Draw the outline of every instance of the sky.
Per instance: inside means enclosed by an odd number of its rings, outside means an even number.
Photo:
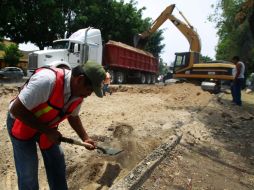
[[[176,16],[180,20],[184,21],[180,14],[179,15],[178,10],[181,11],[190,23],[196,30],[200,37],[201,41],[201,53],[202,55],[211,57],[213,60],[215,57],[215,50],[218,40],[217,31],[215,27],[215,23],[208,22],[208,16],[214,12],[214,10],[210,5],[215,4],[218,0],[155,0],[137,0],[137,8],[139,9],[146,6],[146,10],[143,11],[143,18],[150,17],[154,21],[161,13],[166,7],[172,4],[177,5],[172,14]],[[159,28],[164,30],[163,35],[164,39],[162,43],[166,45],[161,56],[164,61],[169,65],[174,61],[175,52],[184,52],[189,51],[189,44],[187,40],[179,30],[168,20]],[[26,44],[20,44],[19,47],[21,50],[25,50],[29,51],[34,50],[38,48],[30,43]],[[124,0],[127,4],[130,0]]]

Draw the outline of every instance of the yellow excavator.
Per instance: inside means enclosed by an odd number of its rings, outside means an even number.
[[[152,24],[148,30],[140,34],[134,36],[134,46],[141,49],[144,47],[145,43],[150,35],[154,33],[167,19],[171,21],[186,38],[190,44],[190,48],[188,52],[175,53],[176,57],[175,58],[173,70],[173,78],[185,79],[198,81],[202,82],[201,87],[205,90],[214,91],[218,91],[220,88],[221,81],[228,80],[234,80],[233,71],[235,67],[234,63],[223,61],[216,61],[204,63],[200,63],[200,57],[201,45],[199,36],[192,26],[180,11],[178,12],[183,18],[185,22],[182,21],[175,17],[172,13],[175,7],[175,4],[171,4],[173,5],[168,6]]]

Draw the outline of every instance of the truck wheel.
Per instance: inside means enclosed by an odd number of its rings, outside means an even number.
[[[156,79],[155,75],[152,75],[151,79],[151,83],[154,84],[155,84],[156,80]]]
[[[214,90],[213,91],[214,94],[217,94],[221,92],[221,85],[217,83],[215,86]]]
[[[115,83],[115,72],[113,70],[109,70],[110,78],[110,83],[113,84]]]
[[[118,71],[117,73],[116,71],[116,82],[119,84],[123,84],[125,81],[125,76],[123,72]]]
[[[152,75],[148,74],[146,76],[146,82],[147,84],[151,84],[151,76]]]
[[[146,82],[146,78],[145,74],[141,73],[140,79],[140,83],[143,84],[147,83]]]

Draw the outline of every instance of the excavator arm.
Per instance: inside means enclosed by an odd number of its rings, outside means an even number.
[[[201,46],[200,39],[198,34],[193,27],[184,16],[180,11],[179,13],[183,18],[185,22],[183,22],[174,16],[172,13],[176,5],[172,4],[173,5],[168,6],[152,24],[148,30],[138,35],[134,36],[134,46],[142,49],[149,36],[155,32],[166,20],[170,20],[176,27],[185,37],[188,40],[190,47],[188,52],[175,53],[176,57],[175,58],[173,73],[173,78],[193,80],[202,81],[201,87],[205,90],[214,91],[218,91],[220,87],[220,80],[233,80],[234,78],[233,71],[235,67],[233,64],[216,62],[217,63],[200,63],[200,56]]]
[[[200,41],[199,36],[196,31],[195,31],[191,25],[187,25],[182,22],[181,20],[177,19],[174,15],[170,15],[168,18],[178,29],[185,37],[188,41],[190,45],[190,51],[192,51],[200,53],[201,49],[201,45]]]
[[[186,23],[183,22],[175,17],[172,13],[175,7],[174,3],[173,5],[168,6],[152,24],[148,30],[140,34],[134,36],[134,46],[140,48],[142,48],[145,44],[145,42],[149,36],[155,32],[167,19],[169,19],[187,39],[190,45],[190,51],[192,51],[200,53],[201,49],[201,45],[200,41],[199,36],[181,12],[179,12],[182,16],[184,19]]]
[[[152,24],[148,30],[143,32],[143,33],[137,35],[141,36],[139,37],[143,39],[147,38],[159,28],[168,18],[172,13],[175,7],[174,3],[173,5],[168,6],[161,14]],[[138,41],[136,41],[136,43],[134,39],[134,43],[135,46],[138,45]]]

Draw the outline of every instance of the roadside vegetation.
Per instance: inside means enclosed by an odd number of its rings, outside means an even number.
[[[152,24],[152,18],[142,18],[142,14],[146,7],[139,9],[136,8],[137,1],[131,0],[128,4],[123,1],[109,0],[78,0],[74,2],[70,0],[63,1],[57,0],[44,0],[38,1],[32,0],[13,0],[11,1],[2,1],[0,8],[1,15],[0,24],[0,36],[7,37],[17,43],[23,43],[32,42],[41,49],[47,46],[50,46],[53,40],[64,37],[65,30],[69,35],[78,29],[91,26],[101,29],[104,42],[111,40],[119,41],[133,46],[133,36],[144,31]],[[208,19],[216,24],[218,31],[219,40],[216,51],[216,60],[231,60],[232,56],[236,55],[240,56],[247,66],[247,73],[253,72],[254,66],[254,0],[219,0],[214,6],[214,11]],[[165,45],[162,43],[164,30],[160,29],[151,36],[144,50],[151,52],[154,56],[159,57]],[[208,56],[202,55],[201,59],[206,62],[212,60]],[[161,67],[163,67],[163,60],[161,60]],[[164,72],[165,68],[160,70]]]

